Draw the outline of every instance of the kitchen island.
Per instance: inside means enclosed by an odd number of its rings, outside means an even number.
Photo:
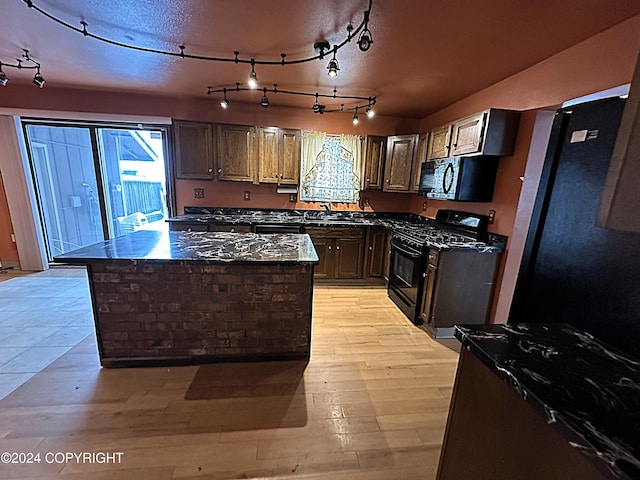
[[[463,343],[439,466],[438,479],[474,478],[479,480],[507,479],[640,479],[640,439],[637,427],[640,413],[640,362],[590,335],[567,324],[540,324],[457,326],[455,335]]]
[[[171,365],[225,361],[307,359],[310,353],[313,279],[313,269],[319,260],[309,236],[302,234],[264,234],[217,232],[157,231],[142,230],[137,232],[76,250],[56,257],[57,262],[86,265],[87,269],[101,363],[105,367],[153,365]]]

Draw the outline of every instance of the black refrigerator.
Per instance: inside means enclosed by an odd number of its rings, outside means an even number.
[[[572,106],[558,110],[554,122],[509,317],[509,323],[569,323],[634,356],[640,357],[640,234],[599,228],[594,224],[625,101],[619,97]],[[640,211],[629,214],[640,215]]]

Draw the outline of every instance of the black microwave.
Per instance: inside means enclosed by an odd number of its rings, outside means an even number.
[[[490,202],[493,197],[499,157],[495,156],[476,156],[472,157],[453,157],[424,162],[421,167],[421,173],[419,189],[419,193],[427,198],[442,200],[477,202]]]

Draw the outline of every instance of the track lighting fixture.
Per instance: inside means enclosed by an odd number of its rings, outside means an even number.
[[[371,98],[366,108],[366,114],[368,118],[372,118],[375,116],[375,112],[372,107]]]
[[[44,88],[45,81],[43,77],[40,72],[39,67],[38,68],[36,74],[35,74],[33,79],[33,83],[40,88]]]
[[[327,66],[328,71],[328,75],[333,78],[337,76],[338,75],[338,71],[340,70],[338,62],[336,58],[336,51],[334,48],[333,57],[329,62]]]
[[[367,10],[369,11],[365,11],[364,18],[364,28],[360,34],[357,42],[360,50],[364,52],[368,50],[373,42],[371,33],[368,28],[369,12],[371,11]]]
[[[33,69],[37,71],[33,79],[33,83],[40,88],[43,88],[45,81],[40,71],[40,63],[31,58],[27,49],[23,49],[22,58],[16,60],[17,64],[12,64],[0,62],[0,85],[5,86],[9,83],[9,78],[3,70],[3,67],[15,68],[20,70],[25,69]],[[25,64],[22,62],[29,62],[29,64]]]
[[[287,60],[285,53],[281,53],[278,60],[260,60],[240,58],[240,52],[235,51],[233,57],[217,57],[185,53],[186,45],[178,45],[177,49],[169,51],[139,46],[122,42],[95,34],[88,30],[88,23],[83,20],[79,21],[81,28],[59,18],[36,5],[34,0],[22,0],[28,7],[61,26],[74,31],[82,35],[117,47],[149,53],[185,58],[221,62],[229,62],[251,64],[253,72],[255,65],[292,65],[324,59],[325,51],[329,49],[328,43],[324,41],[317,42],[313,45],[318,54],[309,57]],[[350,24],[346,27],[347,33],[343,39],[333,47],[334,53],[351,42],[354,37],[358,36],[357,42],[360,50],[365,51],[369,49],[372,42],[372,35],[368,28],[368,23],[372,6],[372,0],[368,0],[368,8],[364,12],[362,21],[356,28]]]
[[[222,101],[221,99],[220,105],[223,109],[227,109],[229,105],[227,98],[227,91],[225,87],[223,90],[224,96]],[[211,88],[210,86],[209,88]]]
[[[251,61],[251,71],[248,80],[248,84],[251,89],[256,89],[258,85],[258,81],[254,66],[255,63],[253,59]]]
[[[372,107],[376,102],[376,97],[366,97],[342,95],[337,95],[337,90],[335,87],[332,94],[321,94],[317,92],[313,93],[298,91],[283,90],[278,88],[275,83],[272,89],[263,87],[263,95],[260,104],[264,107],[268,107],[270,103],[266,92],[288,95],[315,97],[312,107],[313,112],[318,114],[351,111],[355,111],[354,118],[357,119],[357,111],[361,108],[367,108],[367,112],[372,111]],[[237,92],[252,91],[247,87],[240,87],[240,83],[236,83],[236,87],[213,88],[209,86],[207,92],[208,95],[219,93],[223,93],[223,98],[220,102],[221,108],[227,108],[229,105],[227,95],[232,92]],[[319,102],[320,97],[329,99],[340,100],[349,100],[356,104],[345,108],[343,103],[339,108],[327,109],[327,107]],[[370,119],[372,115],[368,113]]]
[[[315,99],[314,103],[312,107],[314,113],[316,113],[323,114],[326,107],[326,106],[319,103],[318,100],[318,93],[315,94]]]
[[[358,107],[355,107],[355,110],[352,122],[353,122],[354,125],[358,125],[359,121],[358,114]]]

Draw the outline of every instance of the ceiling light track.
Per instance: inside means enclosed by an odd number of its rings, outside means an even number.
[[[17,59],[15,64],[11,63],[7,63],[0,61],[0,86],[7,86],[9,79],[3,69],[5,67],[13,68],[21,70],[26,69],[36,70],[33,80],[33,83],[40,88],[44,88],[45,81],[40,71],[41,66],[40,63],[31,58],[27,49],[23,49],[23,52],[21,58]],[[22,62],[29,62],[26,64]]]
[[[314,97],[315,99],[312,108],[313,112],[319,114],[337,112],[342,112],[355,111],[354,119],[357,119],[357,113],[359,109],[366,109],[368,118],[372,118],[374,115],[373,107],[376,102],[376,97],[353,96],[347,95],[338,95],[335,87],[332,94],[321,94],[317,92],[312,93],[306,92],[279,89],[276,83],[272,88],[262,88],[263,94],[260,105],[265,108],[269,106],[269,100],[266,93]],[[242,92],[255,90],[249,87],[242,87],[237,82],[235,87],[227,87],[215,88],[208,86],[207,95],[222,93],[223,97],[220,102],[221,107],[225,109],[229,107],[228,95],[232,92]],[[348,100],[354,103],[346,106],[343,102],[338,108],[327,109],[326,105],[323,105],[318,102],[318,98],[323,98],[339,100]]]
[[[253,70],[254,65],[279,65],[283,66],[310,62],[316,60],[322,60],[325,55],[325,50],[331,50],[334,54],[338,51],[358,35],[357,43],[361,51],[367,51],[373,40],[368,25],[373,0],[368,0],[368,7],[364,12],[362,22],[355,29],[350,23],[347,27],[347,37],[330,49],[327,42],[316,42],[323,45],[323,49],[316,49],[317,55],[291,60],[286,59],[287,53],[280,53],[280,60],[258,60],[254,58],[240,58],[240,52],[234,51],[234,57],[220,57],[201,55],[197,55],[186,53],[186,46],[182,44],[178,46],[179,51],[172,51],[142,47],[137,45],[129,44],[106,38],[88,31],[88,23],[83,20],[79,22],[83,27],[74,26],[56,17],[34,4],[33,0],[22,0],[27,6],[55,22],[67,28],[83,35],[108,44],[137,51],[177,57],[218,62],[224,62],[250,64]]]

